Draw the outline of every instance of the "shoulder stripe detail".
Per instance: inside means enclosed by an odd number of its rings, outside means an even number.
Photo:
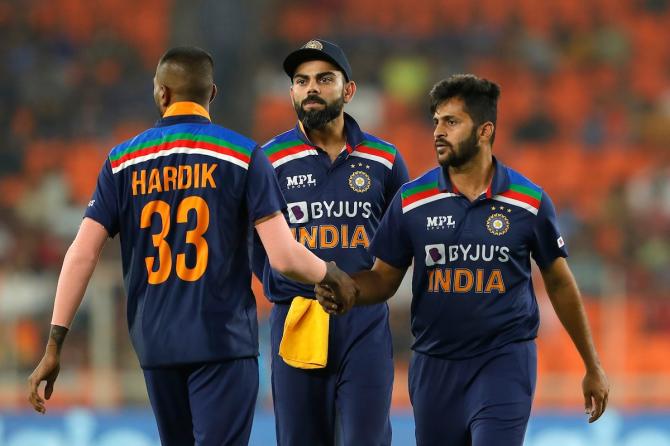
[[[307,156],[318,155],[318,153],[314,148],[299,141],[290,141],[290,142],[279,144],[275,146],[266,147],[264,150],[274,168],[275,168],[289,161]]]
[[[227,147],[211,144],[200,141],[178,140],[149,147],[132,152],[115,160],[109,159],[114,175],[127,167],[156,158],[177,154],[193,154],[209,156],[227,161],[247,169],[250,162],[250,156],[231,149]]]
[[[412,184],[412,187],[408,187],[407,189],[402,190],[401,195],[403,199],[409,198],[414,194],[420,193],[428,190],[437,189],[437,181],[433,181],[433,182],[421,184]]]
[[[357,146],[364,146],[373,149],[384,151],[394,156],[395,156],[397,150],[392,145],[370,140],[365,140]]]
[[[523,185],[517,184],[510,184],[509,189],[512,191],[529,196],[537,200],[541,200],[542,193],[541,190],[537,190]]]
[[[500,201],[509,204],[517,206],[525,209],[535,215],[537,215],[539,208],[540,201],[530,197],[522,195],[512,191],[507,191],[503,193],[492,197],[493,200]]]
[[[357,146],[356,150],[351,153],[350,156],[363,158],[366,159],[378,162],[382,164],[389,169],[393,169],[393,161],[389,161],[386,157],[380,156],[376,154],[368,153],[364,151],[360,150],[361,148]]]
[[[250,157],[252,149],[243,147],[221,138],[215,136],[204,134],[197,134],[186,132],[178,132],[164,135],[162,138],[156,138],[124,147],[118,145],[110,154],[109,159],[113,162],[121,162],[131,157],[136,152],[141,151],[167,143],[180,141],[184,146],[190,146],[190,143],[208,143],[217,146],[222,146]],[[189,144],[183,143],[188,141]]]
[[[497,195],[502,196],[525,203],[530,206],[538,210],[539,210],[542,194],[541,190],[535,190],[527,188],[521,185],[515,184],[513,182],[508,190]]]
[[[403,214],[420,206],[440,199],[452,197],[457,195],[452,193],[440,192],[435,174],[432,172],[410,183],[405,184],[401,190],[402,208]]]
[[[449,193],[442,193],[438,192],[434,194],[432,190],[421,193],[414,194],[412,197],[415,200],[406,202],[404,199],[402,209],[403,214],[408,212],[418,207],[431,202],[446,198],[453,197],[457,196],[457,194]]]
[[[396,155],[396,149],[392,146],[375,141],[365,140],[354,148],[354,150],[350,155],[372,160],[380,163],[392,170]]]
[[[174,147],[172,149],[150,154],[143,156],[139,156],[120,164],[116,167],[112,167],[112,173],[115,174],[130,166],[161,157],[177,154],[181,154],[204,155],[223,160],[239,166],[247,170],[249,163],[242,161],[236,157],[221,153],[214,152],[210,150],[201,149],[186,147]]]
[[[304,145],[302,141],[295,139],[294,140],[286,141],[280,143],[276,143],[268,145],[263,147],[264,152],[268,157],[281,151],[288,148]]]

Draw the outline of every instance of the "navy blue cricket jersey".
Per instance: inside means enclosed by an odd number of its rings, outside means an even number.
[[[312,144],[305,135],[299,123],[292,129],[271,140],[262,147],[274,168],[287,205],[286,216],[295,238],[319,257],[327,261],[335,261],[340,268],[349,273],[371,268],[374,259],[367,249],[383,215],[400,186],[408,180],[407,168],[400,154],[393,145],[362,131],[354,119],[345,112],[346,149],[332,162],[326,152]],[[265,295],[274,303],[289,302],[294,296],[314,297],[313,286],[292,281],[272,269],[256,237],[254,268],[258,276],[263,278]]]
[[[441,166],[404,185],[394,199],[374,237],[370,250],[373,255],[395,267],[406,268],[414,261],[411,313],[411,325],[415,340],[412,348],[421,353],[451,359],[472,357],[512,342],[535,339],[539,323],[539,313],[531,279],[531,255],[540,268],[547,268],[557,257],[567,257],[567,251],[557,225],[554,207],[548,195],[539,187],[517,172],[494,159],[495,172],[489,189],[472,203],[455,189]]]
[[[250,271],[248,255],[248,236],[253,221],[284,209],[285,205],[271,165],[259,147],[252,141],[232,131],[211,123],[205,110],[193,103],[176,103],[154,127],[112,149],[99,175],[97,187],[85,215],[101,223],[112,237],[120,233],[125,291],[128,297],[127,316],[131,339],[143,367],[213,361],[258,355],[257,322],[255,300],[250,287]]]

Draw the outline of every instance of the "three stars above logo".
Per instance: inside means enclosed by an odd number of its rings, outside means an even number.
[[[504,206],[501,205],[497,207],[495,206],[491,206],[491,210],[494,211],[498,210],[501,211],[509,213],[513,212],[511,208],[507,208]]]

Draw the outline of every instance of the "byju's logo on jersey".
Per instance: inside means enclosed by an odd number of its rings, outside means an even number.
[[[300,188],[311,187],[316,185],[316,179],[312,179],[312,174],[302,174],[298,175],[290,176],[286,177],[287,181],[287,188],[289,189]]]
[[[455,228],[456,223],[454,220],[452,214],[447,216],[439,216],[427,217],[427,230],[450,228]]]
[[[306,200],[301,202],[297,202],[289,203],[287,205],[289,217],[289,222],[294,224],[301,223],[306,223],[308,220],[308,206]]]
[[[442,265],[446,264],[445,244],[432,244],[430,245],[425,245],[425,250],[426,254],[425,261],[426,266]]]

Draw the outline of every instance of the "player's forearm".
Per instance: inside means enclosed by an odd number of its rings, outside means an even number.
[[[69,327],[82,300],[88,283],[97,263],[98,258],[98,254],[75,239],[75,240],[66,253],[58,282],[56,293],[52,318],[52,324],[63,327]]]
[[[305,247],[297,242],[293,237],[283,215],[278,214],[256,225],[256,229],[267,254],[271,267],[291,279],[301,282],[314,284],[319,283],[326,277],[327,271],[326,262],[318,258]]]
[[[398,288],[394,284],[388,283],[384,276],[380,272],[373,270],[365,270],[353,274],[352,277],[359,288],[359,294],[357,299],[355,305],[372,305],[384,302],[393,296]]]
[[[272,267],[276,269],[285,276],[296,281],[313,284],[322,282],[326,276],[327,267],[326,262],[320,259],[312,253],[307,248],[293,240],[291,244],[287,244],[286,249],[280,251],[281,254],[273,259],[269,255],[269,260]]]
[[[553,306],[559,319],[571,338],[581,356],[587,370],[594,369],[600,367],[600,362],[593,341],[586,313],[583,306],[578,288],[574,280],[564,280],[551,283],[547,283],[547,290]]]

